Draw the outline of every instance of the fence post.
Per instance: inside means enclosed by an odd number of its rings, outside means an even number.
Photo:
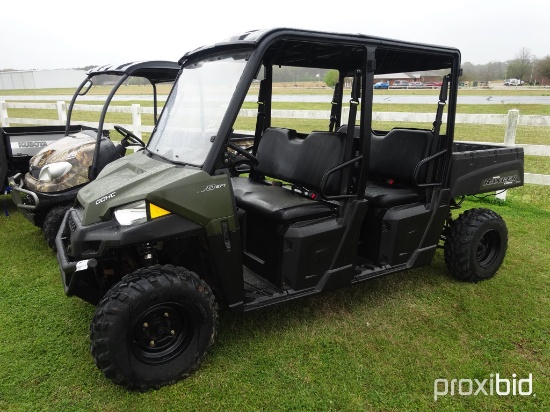
[[[64,101],[57,101],[57,106],[58,116],[59,120],[62,125],[65,125],[67,121],[67,110],[66,105]]]
[[[504,141],[504,145],[515,145],[517,126],[519,115],[519,110],[515,109],[508,110],[508,113],[506,123],[506,127]]]
[[[141,116],[140,105],[138,104],[132,104],[132,116],[133,132],[137,137],[141,139],[142,138],[141,129],[142,124],[141,121]]]
[[[508,113],[506,123],[506,127],[504,139],[504,144],[507,146],[511,146],[515,145],[517,126],[519,115],[519,110],[515,109],[508,110]],[[504,201],[506,198],[507,191],[505,190],[496,195],[497,198]]]
[[[9,127],[9,120],[7,110],[7,105],[5,101],[0,101],[0,114],[1,126],[4,127]]]

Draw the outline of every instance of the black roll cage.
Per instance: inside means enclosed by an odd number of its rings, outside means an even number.
[[[198,49],[185,55],[180,61],[183,65],[191,60],[232,50],[251,49],[249,61],[238,84],[222,122],[212,148],[203,165],[203,170],[210,174],[223,167],[222,160],[223,152],[232,132],[232,127],[252,80],[261,68],[265,67],[266,78],[262,81],[259,99],[261,110],[258,114],[255,146],[261,138],[261,132],[270,126],[271,83],[272,79],[271,66],[284,65],[336,69],[340,71],[340,83],[357,69],[361,70],[361,101],[359,114],[361,158],[356,159],[360,164],[359,179],[355,198],[364,198],[369,167],[370,139],[372,125],[372,110],[374,74],[441,69],[450,69],[449,82],[449,97],[447,107],[447,130],[443,140],[437,140],[429,160],[438,162],[436,183],[432,182],[428,191],[447,181],[450,170],[456,108],[456,101],[460,71],[460,51],[454,48],[406,42],[362,35],[329,33],[290,29],[276,29],[271,31],[246,33],[227,42]],[[336,108],[331,114],[331,119],[338,127],[341,123],[342,94],[334,93],[338,101],[332,101]],[[341,168],[349,168],[353,156],[349,154]],[[352,197],[346,193],[341,193],[345,198]],[[336,60],[334,56],[342,56],[342,60]]]
[[[114,96],[119,89],[129,77],[141,77],[147,79],[153,87],[154,115],[154,122],[156,126],[159,115],[157,111],[158,98],[156,85],[160,83],[174,81],[180,70],[180,64],[168,61],[150,61],[146,62],[128,63],[117,66],[111,65],[103,66],[89,70],[86,77],[78,87],[72,97],[67,114],[67,119],[65,127],[65,136],[69,136],[72,114],[78,96],[86,95],[93,85],[93,78],[100,75],[115,75],[121,77],[112,88],[104,103],[99,121],[93,159],[88,176],[90,181],[96,179],[98,172],[98,162],[101,138],[104,136],[104,123],[108,108]]]

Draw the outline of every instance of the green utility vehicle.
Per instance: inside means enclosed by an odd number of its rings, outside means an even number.
[[[507,228],[502,218],[488,209],[472,209],[453,220],[450,209],[459,207],[463,196],[511,188],[523,184],[523,149],[453,142],[460,61],[458,49],[364,36],[286,29],[246,32],[224,42],[189,52],[180,60],[182,69],[146,149],[107,165],[95,180],[80,190],[72,208],[67,213],[55,241],[65,293],[98,305],[91,324],[91,352],[100,370],[117,384],[143,390],[173,383],[197,369],[216,337],[219,307],[242,313],[366,281],[375,277],[430,264],[437,248],[444,245],[446,263],[455,278],[475,282],[492,277],[503,262],[507,246]],[[420,116],[426,127],[395,126],[372,111],[374,75],[439,70],[443,79],[440,96],[434,95],[434,115]],[[330,69],[339,72],[339,81],[328,97],[323,121],[315,111],[301,111],[301,119],[283,119],[273,107],[277,77],[299,68],[313,79]],[[258,103],[256,111],[241,107],[251,95]],[[254,141],[249,151],[235,142]]]

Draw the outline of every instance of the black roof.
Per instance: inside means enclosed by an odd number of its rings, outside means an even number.
[[[167,61],[141,61],[139,62],[132,62],[121,64],[109,64],[91,69],[86,73],[90,77],[98,75],[122,75],[126,74],[130,76],[142,77],[146,78],[153,83],[171,81],[175,80],[181,66],[177,62]]]
[[[364,59],[364,45],[376,46],[376,67],[375,74],[441,69],[450,68],[453,61],[460,60],[460,52],[457,48],[403,41],[360,34],[347,34],[284,28],[278,28],[269,30],[251,31],[236,35],[220,43],[199,48],[184,55],[179,61],[180,65],[186,60],[237,47],[254,48],[267,41],[272,43],[264,58],[272,65],[279,65],[324,68],[330,69],[351,70],[360,66],[360,59]]]

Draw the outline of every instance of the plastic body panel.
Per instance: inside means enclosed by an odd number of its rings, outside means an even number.
[[[448,185],[451,189],[451,197],[466,195],[471,195],[517,187],[523,185],[524,179],[524,152],[522,147],[510,147],[468,143],[455,143],[453,145],[453,152],[451,162],[451,171]]]

